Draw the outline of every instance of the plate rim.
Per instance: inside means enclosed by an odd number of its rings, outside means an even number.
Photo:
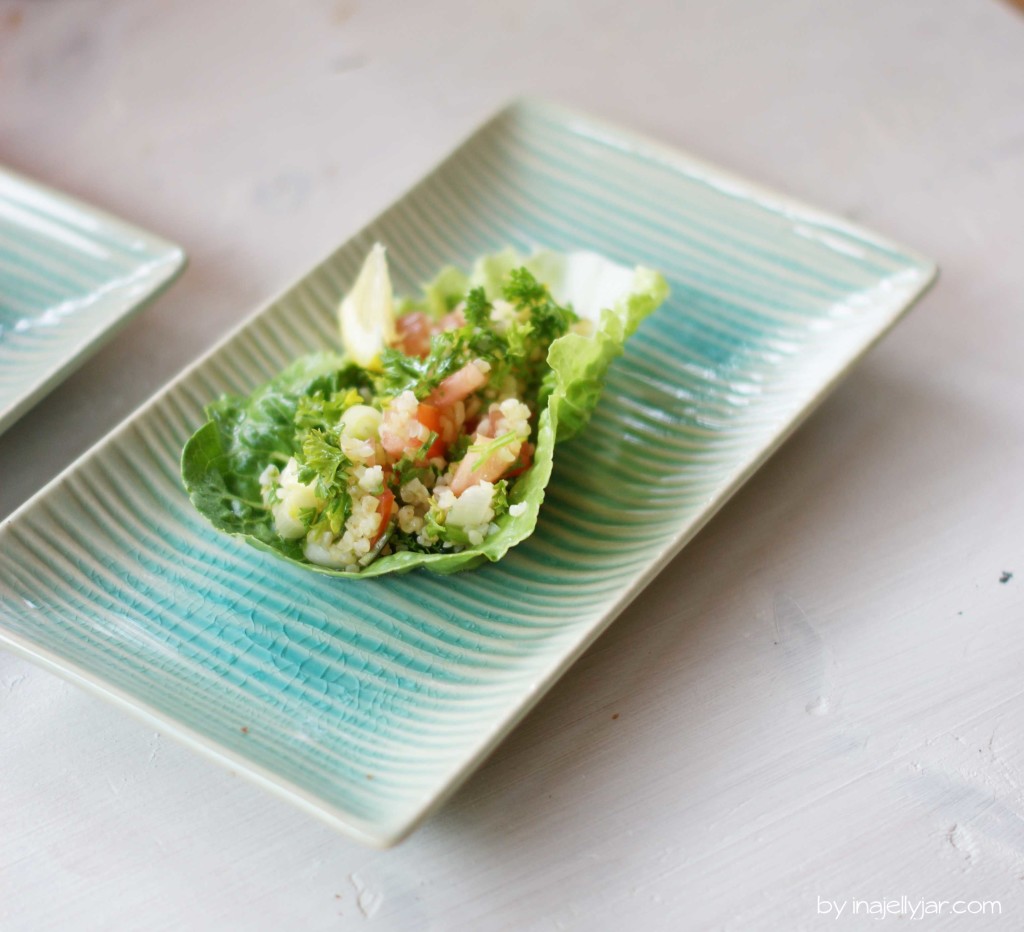
[[[4,519],[0,521],[0,534],[65,481],[82,465],[123,434],[159,402],[331,256],[340,251],[431,178],[470,141],[496,123],[519,112],[547,114],[571,132],[600,130],[602,142],[628,142],[627,152],[655,160],[678,171],[699,170],[716,179],[731,182],[740,193],[753,194],[779,211],[794,210],[879,246],[897,251],[919,274],[905,298],[893,307],[847,361],[832,371],[805,405],[719,486],[714,497],[651,560],[634,581],[559,659],[550,672],[521,695],[480,739],[472,750],[412,815],[397,825],[367,822],[179,722],[88,671],[0,625],[0,644],[120,707],[188,747],[311,814],[347,836],[377,848],[388,848],[402,841],[443,805],[580,657],[737,492],[819,407],[848,373],[934,285],[939,273],[937,264],[920,253],[846,219],[693,156],[689,152],[569,106],[543,98],[522,95],[505,104],[477,124],[372,217],[226,331],[216,342],[189,363]]]

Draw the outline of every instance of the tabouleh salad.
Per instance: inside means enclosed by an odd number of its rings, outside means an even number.
[[[206,409],[209,421],[191,438],[182,456],[183,478],[195,506],[218,527],[308,567],[333,574],[365,576],[423,566],[446,573],[499,557],[532,532],[550,473],[554,443],[580,430],[596,403],[607,366],[642,319],[663,300],[668,291],[661,276],[645,268],[630,270],[590,253],[519,255],[511,250],[481,258],[469,274],[445,268],[418,299],[394,301],[384,248],[372,248],[354,285],[339,309],[344,354],[323,352],[304,357],[246,399],[226,395]]]

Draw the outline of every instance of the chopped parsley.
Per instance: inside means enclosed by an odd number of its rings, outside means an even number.
[[[488,328],[493,307],[486,297],[483,287],[475,287],[468,292],[465,301],[465,308],[464,315],[468,325],[473,327]]]
[[[503,288],[505,299],[511,303],[520,307],[529,307],[550,300],[550,294],[546,286],[538,282],[534,276],[524,267],[512,269]]]
[[[443,379],[457,371],[474,357],[464,327],[435,334],[431,337],[429,354],[424,358],[406,355],[397,349],[385,349],[381,355],[382,375],[377,379],[376,387],[378,395],[395,396],[409,389],[422,401]]]

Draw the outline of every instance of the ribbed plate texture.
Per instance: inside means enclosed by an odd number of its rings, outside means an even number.
[[[185,260],[180,248],[0,168],[0,430],[9,425],[36,400],[79,363],[136,310],[174,277]]]
[[[546,104],[518,104],[493,119],[420,185],[262,312],[19,513],[0,534],[0,618],[11,644],[115,698],[363,840],[385,845],[402,836],[467,773],[583,649],[773,449],[824,392],[926,286],[935,272],[931,264],[839,221],[782,199],[673,152]],[[558,449],[554,476],[536,533],[499,564],[445,578],[425,573],[363,581],[339,580],[301,571],[213,531],[192,509],[179,483],[181,444],[202,420],[202,406],[222,392],[247,392],[303,353],[335,343],[335,307],[374,240],[385,242],[400,292],[411,290],[446,263],[462,263],[503,246],[596,250],[622,263],[651,265],[666,273],[673,296],[640,330],[612,371],[605,397],[585,434]]]

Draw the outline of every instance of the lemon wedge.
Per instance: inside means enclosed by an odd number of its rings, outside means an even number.
[[[364,368],[380,370],[380,352],[396,338],[396,332],[393,293],[384,246],[377,242],[371,249],[351,290],[340,303],[339,322],[342,345],[351,359]]]

